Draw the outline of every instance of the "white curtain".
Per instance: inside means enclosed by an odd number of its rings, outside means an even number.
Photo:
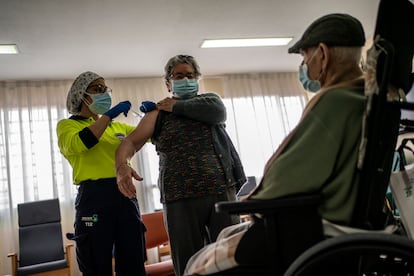
[[[228,114],[227,125],[228,131],[233,140],[236,145],[244,166],[245,171],[248,176],[255,176],[259,180],[262,176],[264,165],[285,136],[298,122],[303,109],[307,101],[307,94],[300,85],[297,73],[268,73],[270,74],[240,75],[228,75],[223,78],[223,98],[226,105]]]
[[[59,152],[55,130],[58,120],[69,117],[66,108],[66,95],[73,80],[60,81],[30,81],[0,82],[0,251],[0,275],[11,274],[10,261],[6,254],[18,251],[17,203],[53,198],[60,198],[63,233],[73,231],[75,187],[72,183],[71,169],[68,163]],[[273,74],[239,75],[230,75],[214,77],[219,83],[222,91],[217,91],[222,96],[228,110],[227,128],[241,157],[247,175],[260,177],[265,163],[286,134],[297,122],[308,98],[298,83],[296,73],[275,73]],[[118,78],[106,80],[107,85],[113,89],[113,99],[114,103],[127,99],[131,101],[133,110],[138,111],[141,101],[146,100],[158,101],[169,96],[162,78]],[[144,178],[143,182],[137,183],[141,211],[146,212],[160,207],[158,191],[156,187],[157,180],[158,160],[152,145],[148,143],[132,163]],[[140,118],[130,112],[127,118],[120,116],[116,119],[136,126]],[[207,77],[200,84],[200,91],[209,90]],[[73,275],[80,275],[77,270]],[[76,258],[72,258],[76,266]]]
[[[61,203],[62,217],[67,218],[62,220],[63,225],[66,230],[71,229],[73,213],[69,210],[73,209],[74,188],[71,184],[70,168],[59,152],[56,139],[55,128],[57,121],[62,118],[66,117],[65,104],[66,92],[71,82],[66,81],[25,82],[0,82],[0,96],[1,100],[0,117],[0,237],[0,275],[11,274],[11,266],[6,254],[18,251],[17,204],[25,202],[59,197]]]

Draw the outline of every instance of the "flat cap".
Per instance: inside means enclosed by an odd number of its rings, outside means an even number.
[[[328,46],[365,46],[365,36],[362,24],[359,20],[349,14],[333,13],[321,17],[316,20],[307,28],[302,36],[293,46],[288,49],[288,53],[299,53],[301,49],[317,46],[320,43],[324,43]]]

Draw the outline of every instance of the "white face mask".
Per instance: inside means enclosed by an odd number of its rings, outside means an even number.
[[[308,66],[306,62],[305,64],[302,64],[299,68],[299,79],[304,89],[310,92],[314,92],[314,93],[320,90],[321,86],[321,85],[319,80],[313,80],[309,78],[308,70]],[[318,50],[316,50],[312,55],[312,56],[308,61],[308,63],[313,59],[315,55]]]

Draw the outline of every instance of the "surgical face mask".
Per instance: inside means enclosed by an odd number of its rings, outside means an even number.
[[[310,92],[314,92],[314,93],[320,90],[321,86],[320,81],[318,80],[313,80],[309,78],[308,73],[308,68],[307,64],[304,64],[300,66],[299,71],[299,79],[304,89]]]
[[[175,80],[171,80],[172,82],[172,90],[173,94],[182,99],[186,99],[191,98],[197,95],[198,89],[199,89],[198,82],[196,79],[192,79],[184,78],[185,79]]]
[[[320,90],[321,86],[320,81],[318,80],[313,80],[309,78],[308,70],[308,66],[306,62],[305,64],[302,64],[299,68],[299,79],[304,89],[310,92],[314,92],[314,93]],[[308,61],[308,63],[312,60],[317,52],[317,49],[312,55],[312,56]]]
[[[109,92],[106,92],[102,93],[94,94],[84,93],[91,97],[93,101],[91,104],[89,104],[85,102],[87,104],[90,111],[95,114],[102,114],[109,110],[111,106],[112,102],[112,98],[110,93]]]

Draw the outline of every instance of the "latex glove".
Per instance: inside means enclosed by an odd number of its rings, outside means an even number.
[[[141,112],[146,113],[147,113],[155,109],[156,109],[156,104],[154,102],[150,101],[143,101],[141,104],[140,108],[139,108]]]
[[[116,117],[122,113],[123,113],[125,117],[126,117],[131,107],[131,105],[130,101],[124,101],[119,103],[109,110],[102,115],[104,115],[108,116],[111,120]]]

